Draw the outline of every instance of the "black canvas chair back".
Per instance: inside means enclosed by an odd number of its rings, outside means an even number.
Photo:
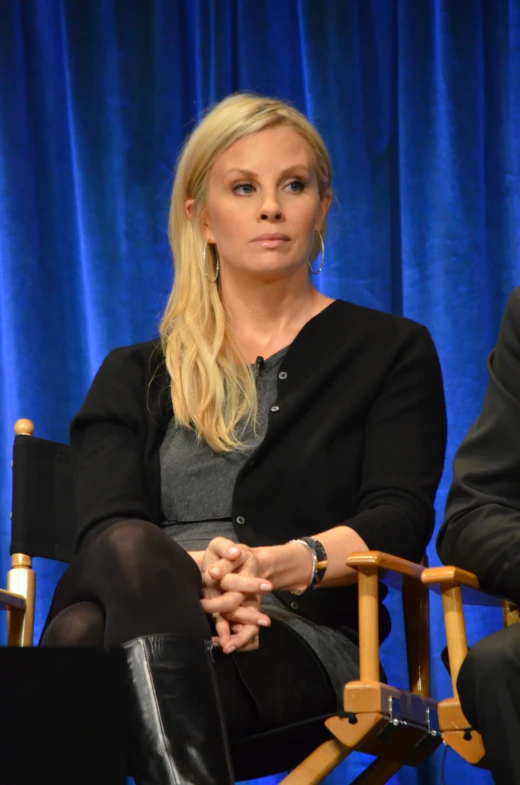
[[[34,436],[17,435],[14,440],[13,459],[12,527],[10,553],[21,553],[66,562],[72,561],[78,525],[73,493],[72,471],[70,447],[64,444],[38,438]]]

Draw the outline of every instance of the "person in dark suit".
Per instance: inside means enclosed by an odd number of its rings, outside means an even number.
[[[356,573],[344,565],[349,553],[377,548],[419,562],[434,528],[433,500],[443,467],[446,431],[443,385],[435,347],[427,330],[415,322],[326,297],[311,282],[324,266],[324,233],[331,196],[331,164],[322,138],[304,116],[282,101],[239,93],[218,104],[193,131],[179,159],[170,210],[170,237],[175,263],[175,283],[161,323],[161,340],[115,350],[105,359],[70,430],[79,526],[78,553],[57,586],[41,645],[123,646],[127,655],[133,702],[133,769],[142,785],[230,785],[233,781],[226,740],[337,711],[345,682],[358,677]],[[382,638],[389,630],[383,614]]]
[[[442,561],[474,572],[484,588],[520,603],[520,286],[512,291],[506,306],[496,346],[488,360],[489,382],[480,413],[458,449],[453,463],[453,479],[447,501],[445,519],[438,536],[437,549]],[[461,667],[457,683],[463,711],[470,724],[482,734],[488,763],[497,785],[520,785],[520,625],[513,625],[483,639],[471,648]]]

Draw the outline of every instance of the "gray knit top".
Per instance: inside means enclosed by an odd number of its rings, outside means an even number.
[[[193,431],[179,427],[172,417],[160,450],[162,500],[165,530],[185,550],[204,550],[211,539],[217,536],[223,536],[235,542],[239,542],[232,523],[232,498],[237,475],[242,467],[264,438],[267,430],[268,414],[277,397],[277,385],[282,360],[290,347],[286,347],[256,366],[258,405],[257,423],[244,429],[240,437],[246,448],[228,453],[216,453],[204,442],[198,442]],[[357,648],[341,630],[312,622],[290,611],[273,593],[263,596],[262,609],[272,618],[288,625],[305,639],[322,662],[333,684],[341,708],[343,688],[347,681],[358,678]],[[315,525],[319,531],[319,520]]]

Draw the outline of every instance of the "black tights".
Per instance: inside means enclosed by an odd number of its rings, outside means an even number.
[[[180,633],[205,639],[211,635],[207,619],[200,605],[201,579],[199,570],[192,558],[158,527],[145,521],[131,520],[116,523],[87,541],[77,557],[69,567],[58,585],[52,608],[53,617],[43,636],[42,645],[91,645],[114,647],[140,636],[161,633]]]
[[[201,578],[198,567],[189,555],[156,525],[140,520],[120,521],[90,537],[62,577],[56,589],[49,618],[41,640],[42,646],[98,646],[113,647],[140,636],[164,633],[175,633],[208,639],[212,633],[210,622],[200,606]],[[319,663],[314,663],[306,647],[289,631],[278,629],[274,626],[261,631],[261,652],[227,656],[216,653],[216,671],[227,725],[231,738],[239,738],[258,729],[258,702],[253,699],[240,674],[237,662],[240,658],[249,658],[242,663],[255,679],[256,661],[260,680],[268,656],[271,669],[269,684],[278,694],[272,713],[267,705],[262,713],[271,713],[271,722],[294,721],[335,710],[335,699],[331,687],[323,678]],[[305,690],[295,700],[294,689],[282,703],[281,690],[288,691],[300,675],[302,684],[314,675],[315,688],[307,699]],[[286,656],[280,657],[281,648]]]

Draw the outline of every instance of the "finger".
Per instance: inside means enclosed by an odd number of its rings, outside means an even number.
[[[220,569],[216,574],[212,574],[210,567],[201,573],[202,582],[203,590],[212,589],[216,590],[215,594],[223,594],[219,587],[220,575]]]
[[[246,576],[232,572],[223,576],[219,583],[219,588],[223,591],[236,591],[248,594],[266,593],[272,591],[272,584],[264,578]]]
[[[259,648],[259,642],[258,637],[255,637],[250,643],[244,646],[237,650],[236,654],[241,654],[256,650]]]
[[[246,559],[245,554],[240,554],[236,559],[226,558],[219,559],[212,564],[208,566],[203,575],[207,574],[212,580],[219,580],[224,576],[233,572],[241,567]]]
[[[252,630],[253,634],[251,638],[250,636],[249,642],[242,646],[238,652],[239,653],[255,650],[259,648],[260,638],[260,632],[258,628],[256,628],[256,633]]]
[[[232,636],[228,644],[222,650],[224,654],[241,653],[244,651],[251,651],[257,649],[259,645],[259,640],[258,633],[252,625],[244,628],[239,633],[232,635]]]
[[[259,643],[258,632],[258,628],[254,625],[244,625],[243,629],[238,633],[232,635],[230,640],[223,649],[224,654],[228,654],[242,650],[247,646],[251,650],[258,648]]]
[[[227,592],[217,597],[211,598],[202,598],[200,602],[203,609],[206,613],[213,614],[217,613],[222,614],[226,613],[227,614],[232,613],[243,603],[245,599],[244,595],[238,592]]]
[[[219,640],[221,646],[225,645],[229,640],[231,636],[230,622],[219,614],[214,615],[215,630],[218,636]]]
[[[206,571],[212,578],[219,579],[223,576],[234,572],[240,569],[250,558],[250,554],[240,549],[239,555],[233,556],[226,552],[225,557],[220,558],[207,567]]]
[[[226,619],[232,624],[237,623],[266,627],[271,626],[271,618],[266,614],[261,612],[256,608],[249,607],[242,605],[231,613],[225,615]]]
[[[202,592],[202,599],[212,599],[217,598],[223,596],[223,592],[218,588],[218,585],[212,586],[207,586],[203,585]]]
[[[210,541],[207,547],[213,554],[220,558],[230,559],[234,562],[242,553],[242,549],[235,542],[223,537],[217,537]]]

